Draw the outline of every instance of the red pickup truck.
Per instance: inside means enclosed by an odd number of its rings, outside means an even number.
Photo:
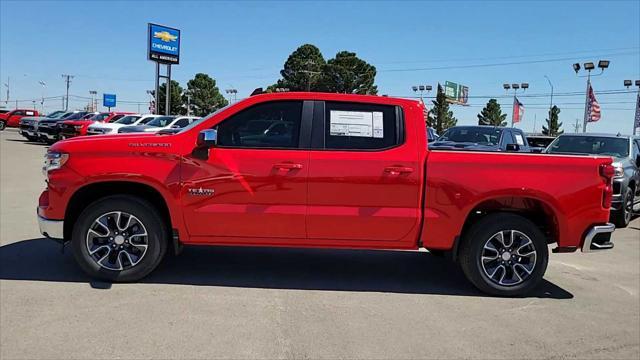
[[[26,116],[33,117],[39,116],[38,110],[24,109],[16,109],[14,110],[0,114],[0,130],[4,130],[5,127],[19,127],[20,119]]]
[[[387,97],[294,92],[257,95],[225,108],[175,133],[104,135],[58,142],[48,150],[45,166],[47,189],[40,195],[38,212],[41,234],[69,243],[80,267],[93,277],[115,281],[135,281],[147,275],[158,265],[167,251],[178,252],[183,244],[416,250],[423,247],[435,253],[450,252],[471,282],[482,291],[496,295],[511,296],[526,293],[542,280],[548,261],[548,244],[555,244],[555,252],[587,251],[613,248],[610,238],[615,226],[608,223],[614,171],[611,158],[513,153],[494,153],[428,150],[422,104],[417,101]]]

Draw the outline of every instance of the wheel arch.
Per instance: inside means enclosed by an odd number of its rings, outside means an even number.
[[[561,225],[558,218],[556,209],[549,203],[539,198],[530,196],[502,196],[482,200],[472,207],[465,218],[460,234],[456,239],[456,243],[454,247],[454,257],[457,257],[461,242],[466,232],[476,223],[480,220],[491,214],[502,213],[509,213],[519,215],[529,220],[537,226],[545,236],[548,244],[558,242],[561,231]]]
[[[115,195],[131,195],[149,201],[160,213],[164,222],[170,226],[167,227],[170,232],[167,237],[173,241],[173,248],[177,252],[179,248],[179,240],[175,229],[180,227],[176,220],[179,217],[171,213],[171,208],[167,198],[163,193],[152,185],[136,181],[110,181],[98,181],[87,184],[79,188],[72,194],[65,210],[64,233],[64,239],[70,239],[73,228],[79,216],[84,209],[92,203],[104,197]]]

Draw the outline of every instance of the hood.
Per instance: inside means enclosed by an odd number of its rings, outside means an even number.
[[[113,154],[119,152],[124,152],[129,153],[133,151],[149,151],[152,147],[155,151],[168,152],[173,149],[165,137],[154,134],[143,134],[137,133],[135,134],[113,134],[76,137],[60,141],[51,146],[48,151],[69,153],[73,159],[74,153],[86,153],[90,156],[96,156],[92,153],[105,154]],[[163,144],[163,146],[152,146],[159,143]],[[150,144],[150,147],[144,145]]]
[[[42,117],[38,116],[40,117],[23,117],[20,119],[20,123],[32,123],[37,122],[43,119],[47,119],[46,117]]]
[[[153,132],[161,130],[163,128],[144,125],[132,125],[130,126],[126,126],[122,127],[118,130],[120,134],[121,133],[127,133],[148,132]]]
[[[477,143],[467,142],[440,141],[439,141],[428,144],[429,149],[439,149],[462,150],[490,151],[498,151],[499,149],[498,145],[482,145]]]
[[[93,121],[85,120],[66,120],[62,123],[69,125],[85,125],[88,123],[93,123]]]

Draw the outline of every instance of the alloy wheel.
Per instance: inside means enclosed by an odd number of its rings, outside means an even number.
[[[120,211],[113,211],[102,215],[95,219],[89,228],[86,235],[86,248],[93,261],[101,267],[110,270],[119,271],[128,269],[134,267],[142,260],[146,253],[148,248],[148,234],[145,225],[135,216],[126,212]]]
[[[537,253],[532,241],[526,234],[516,230],[504,230],[492,235],[485,243],[481,255],[481,265],[485,275],[494,283],[503,286],[514,286],[520,284],[528,279],[533,272],[536,265]]]

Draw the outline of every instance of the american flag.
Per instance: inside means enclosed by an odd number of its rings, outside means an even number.
[[[588,115],[588,122],[595,122],[601,119],[601,110],[600,106],[595,97],[595,95],[592,87],[589,83],[588,107],[587,111]]]
[[[519,122],[523,120],[524,114],[524,106],[515,96],[514,98],[513,110],[512,119],[512,123],[514,124]]]

